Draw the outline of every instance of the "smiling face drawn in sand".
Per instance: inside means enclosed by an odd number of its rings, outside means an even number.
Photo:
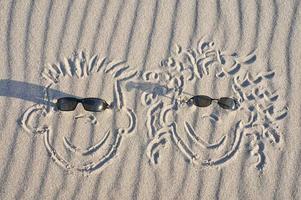
[[[241,148],[242,141],[245,137],[252,138],[248,141],[253,155],[257,157],[256,168],[261,171],[266,163],[264,151],[265,142],[274,143],[279,143],[280,137],[278,121],[283,119],[287,114],[287,108],[277,103],[278,95],[271,92],[267,82],[275,76],[274,71],[264,72],[259,72],[254,76],[248,71],[248,65],[254,63],[256,59],[254,52],[246,56],[241,57],[236,54],[232,54],[219,50],[213,42],[206,42],[201,40],[197,48],[184,50],[179,45],[170,57],[162,61],[159,71],[144,72],[141,83],[150,87],[139,88],[143,91],[141,98],[142,104],[148,107],[146,124],[148,131],[149,142],[147,153],[151,163],[155,164],[159,162],[160,155],[166,145],[171,144],[175,145],[190,162],[207,166],[214,166],[223,164],[232,159]],[[235,97],[239,103],[239,108],[234,111],[225,110],[221,108],[214,102],[208,107],[202,109],[192,105],[182,104],[181,100],[199,94],[208,95],[214,98],[227,97]],[[215,83],[216,88],[212,88]],[[217,93],[212,93],[213,89]]]
[[[113,161],[116,157],[123,138],[133,133],[136,127],[136,117],[131,108],[126,107],[124,103],[123,92],[121,88],[122,82],[135,76],[136,72],[132,70],[122,62],[107,62],[106,58],[101,59],[96,56],[89,58],[82,52],[75,54],[61,63],[56,65],[50,65],[43,70],[42,75],[46,80],[45,96],[48,100],[49,106],[36,104],[32,106],[25,112],[21,118],[21,125],[26,131],[34,134],[43,136],[45,146],[51,157],[58,165],[71,172],[80,172],[88,174],[100,171],[106,166]],[[53,104],[57,99],[62,97],[53,92],[55,89],[62,92],[81,98],[90,97],[102,98],[114,107],[100,112],[91,112],[84,110],[80,102],[74,111],[65,112],[57,110]]]

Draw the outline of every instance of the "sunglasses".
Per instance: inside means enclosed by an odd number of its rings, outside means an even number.
[[[72,97],[65,97],[57,99],[56,105],[58,109],[58,110],[65,111],[72,111],[76,108],[78,103],[81,103],[83,106],[85,110],[93,112],[99,112],[104,110],[110,108],[110,106],[106,101],[99,98],[86,98],[80,99]]]
[[[218,99],[214,99],[208,96],[202,95],[196,95],[198,96],[194,96],[187,101],[186,103],[191,103],[195,105],[195,106],[202,107],[209,107],[207,106],[211,105],[212,101],[217,101],[218,105],[224,109],[235,110],[238,108],[238,103],[236,99],[231,98],[227,97],[223,97]]]

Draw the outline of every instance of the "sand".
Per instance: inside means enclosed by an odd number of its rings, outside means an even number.
[[[299,66],[301,59],[301,25],[300,1],[146,1],[138,0],[103,1],[1,1],[0,12],[0,68],[0,199],[188,199],[301,199],[300,148],[300,87],[301,70]],[[109,102],[113,106],[101,112],[88,112],[80,104],[71,112],[58,111],[55,102],[59,97],[97,97]],[[195,95],[206,95],[214,98],[227,97],[236,98],[239,107],[235,110],[225,110],[215,101],[208,107],[200,108],[184,102]]]

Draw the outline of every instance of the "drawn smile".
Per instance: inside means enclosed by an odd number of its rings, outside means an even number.
[[[75,153],[79,153],[84,156],[89,155],[96,152],[96,151],[100,149],[100,148],[107,140],[110,134],[110,132],[111,131],[107,130],[104,136],[95,144],[88,147],[84,149],[78,147],[71,142],[67,137],[64,137],[63,140],[65,147],[70,151]]]
[[[90,173],[95,170],[101,167],[106,161],[106,155],[110,154],[111,149],[106,153],[107,154],[96,161],[89,160],[83,163],[81,162],[77,164],[73,164],[75,163],[69,161],[56,151],[50,141],[50,132],[51,131],[47,130],[45,135],[44,136],[44,141],[46,148],[51,155],[52,159],[60,166],[66,169],[70,170],[74,170],[82,172]],[[111,135],[109,129],[104,136],[95,144],[87,148],[83,149],[81,149],[72,144],[65,136],[63,140],[63,141],[66,148],[70,151],[77,154],[78,155],[79,154],[82,156],[79,158],[90,156],[97,151],[101,149],[101,147],[107,146],[112,144],[107,142],[110,135]],[[113,144],[114,143],[121,138],[117,137],[114,140]]]

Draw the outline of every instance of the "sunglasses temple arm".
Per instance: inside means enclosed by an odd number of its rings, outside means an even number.
[[[186,96],[182,99],[175,99],[178,101],[182,104],[185,103],[187,103],[195,96],[187,92],[183,91],[182,90],[183,94],[190,96],[188,97]]]
[[[162,96],[169,99],[178,101],[180,103],[188,103],[188,101],[192,98],[187,99],[189,98],[182,99],[169,97],[164,95],[160,95]]]
[[[176,99],[178,102],[182,104],[187,103],[192,99],[190,98],[185,97],[182,99]]]
[[[111,109],[115,107],[114,104],[114,102],[109,103],[105,101],[105,105],[107,109],[108,108]]]

